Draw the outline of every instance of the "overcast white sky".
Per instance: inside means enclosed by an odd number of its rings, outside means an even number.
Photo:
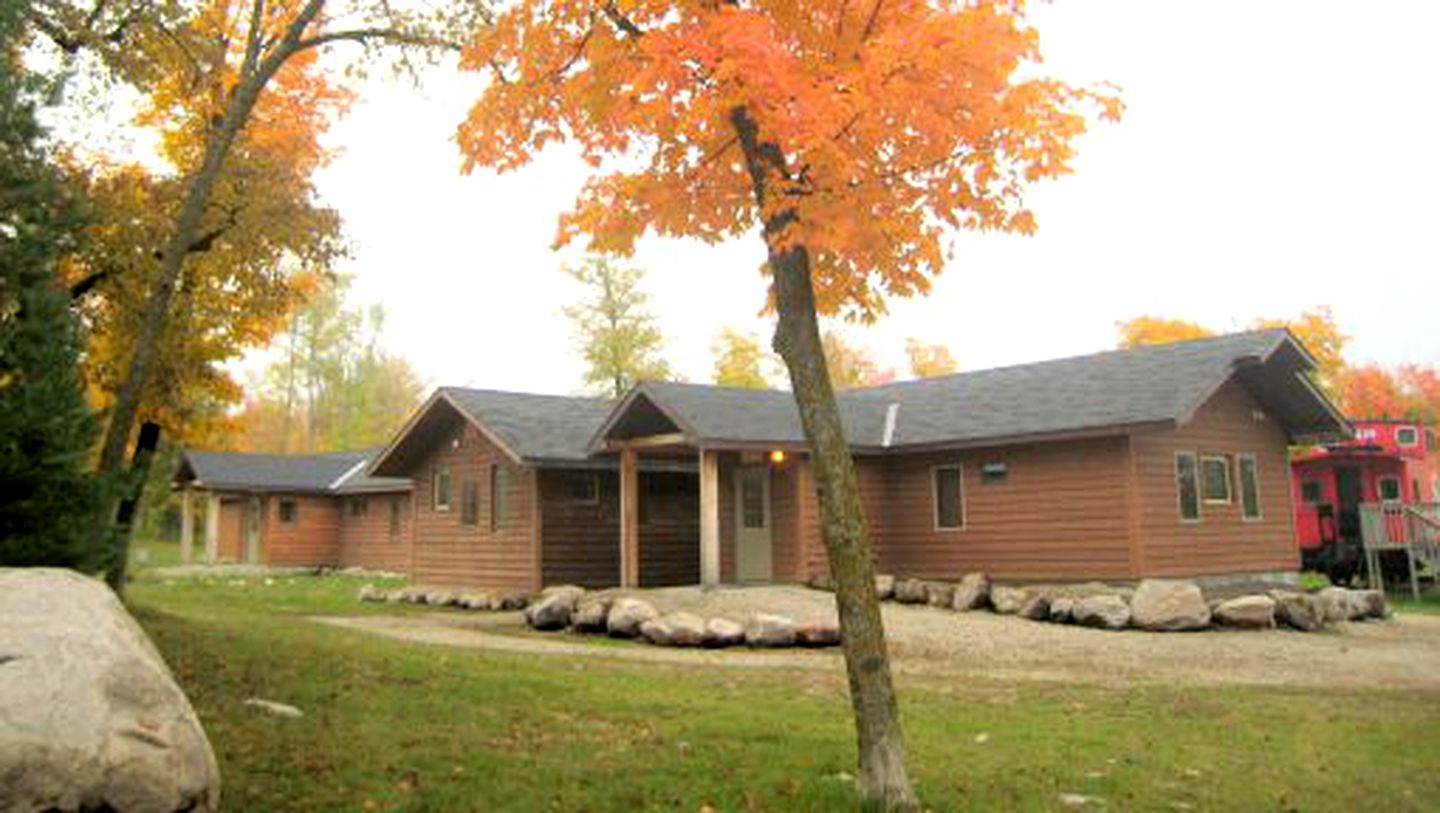
[[[1351,361],[1440,362],[1440,336],[1433,319],[1440,301],[1436,78],[1440,76],[1440,3],[1064,0],[1032,7],[1050,72],[1072,82],[1110,81],[1120,86],[1129,111],[1121,125],[1101,125],[1082,141],[1075,175],[1037,188],[1031,199],[1041,222],[1037,237],[962,235],[956,257],[927,299],[892,302],[892,314],[874,327],[846,329],[884,362],[903,369],[906,336],[949,344],[966,370],[1103,350],[1113,346],[1117,322],[1140,313],[1184,318],[1219,328],[1245,328],[1257,315],[1290,316],[1309,305],[1329,304],[1353,339]],[[578,256],[550,252],[557,215],[568,208],[585,176],[586,166],[560,149],[517,174],[461,176],[452,133],[479,91],[477,80],[442,68],[427,76],[421,88],[375,81],[331,137],[344,154],[318,179],[321,193],[344,217],[355,255],[341,270],[354,275],[354,302],[383,302],[388,310],[387,344],[411,360],[429,383],[562,393],[577,391],[582,370],[562,307],[580,293],[558,269]],[[769,336],[770,324],[756,316],[764,298],[759,237],[717,247],[647,238],[634,261],[644,269],[671,363],[689,380],[710,380],[712,337],[729,324]]]

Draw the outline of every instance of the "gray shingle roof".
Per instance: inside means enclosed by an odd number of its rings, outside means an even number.
[[[1174,344],[1115,351],[841,392],[838,397],[848,439],[855,448],[885,448],[886,413],[895,405],[895,425],[889,448],[975,442],[1088,431],[1184,420],[1247,360],[1265,360],[1290,339],[1284,330],[1262,330]],[[788,392],[747,390],[675,383],[644,383],[636,390],[677,421],[692,442],[730,442],[792,444],[804,441],[792,395]],[[1310,364],[1301,353],[1297,363],[1302,369]]]
[[[610,412],[612,403],[599,398],[546,395],[445,387],[440,392],[496,437],[524,461],[584,461],[589,458],[588,444]]]
[[[364,466],[379,450],[370,450],[300,455],[186,450],[182,456],[179,479],[190,480],[209,488],[255,491],[322,493],[342,493],[407,489],[411,485],[408,480],[396,478],[375,478],[364,475]]]

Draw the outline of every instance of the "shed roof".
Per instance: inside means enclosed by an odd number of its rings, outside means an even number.
[[[365,474],[366,466],[379,450],[368,450],[311,454],[280,454],[185,450],[176,475],[176,481],[214,490],[332,494],[406,490],[412,486],[408,479],[372,477]]]

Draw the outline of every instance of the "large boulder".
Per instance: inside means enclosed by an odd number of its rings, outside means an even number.
[[[930,581],[925,583],[926,594],[927,598],[926,603],[930,606],[935,607],[950,608],[953,604],[956,585],[950,583]]]
[[[1388,616],[1388,611],[1384,594],[1378,590],[1369,589],[1351,590],[1352,600],[1357,603],[1360,613],[1359,618],[1366,619],[1382,619]]]
[[[484,591],[472,591],[461,593],[456,605],[469,610],[486,611],[497,609],[499,599],[492,593]]]
[[[451,590],[440,588],[433,588],[425,593],[424,600],[425,604],[438,607],[451,606],[455,604],[458,597],[458,594]]]
[[[361,602],[386,602],[389,598],[389,591],[374,586],[370,584],[365,584],[360,589],[358,593],[358,597]]]
[[[884,601],[889,600],[893,597],[896,581],[895,577],[891,575],[882,574],[875,577],[875,586],[878,600]]]
[[[669,628],[669,645],[684,647],[699,647],[705,642],[706,632],[706,620],[692,613],[682,612],[669,613],[659,620]]]
[[[1031,620],[1048,620],[1050,601],[1049,597],[1040,591],[1028,591],[1017,612],[1018,616]]]
[[[577,608],[578,594],[563,591],[544,595],[524,609],[524,616],[528,625],[537,630],[555,630],[562,629],[570,625],[572,617]]]
[[[745,640],[748,645],[754,647],[784,647],[793,646],[797,639],[796,623],[790,618],[773,614],[757,613],[749,617],[745,625]]]
[[[745,628],[738,623],[724,618],[713,618],[706,621],[704,646],[714,648],[721,648],[740,645],[745,643]]]
[[[571,625],[576,631],[590,633],[602,633],[607,631],[607,621],[610,609],[613,603],[613,598],[608,596],[592,596],[581,597],[571,618]]]
[[[894,585],[893,599],[897,602],[907,604],[922,604],[928,601],[927,583],[921,580],[911,578],[897,581]]]
[[[997,613],[1011,615],[1018,613],[1030,594],[1024,589],[997,585],[991,587],[989,596],[991,605]]]
[[[1224,601],[1217,605],[1213,612],[1214,619],[1223,626],[1254,629],[1272,628],[1275,624],[1276,604],[1275,599],[1262,595],[1247,595]]]
[[[1210,609],[1199,586],[1193,582],[1178,580],[1148,579],[1142,581],[1130,600],[1131,620],[1135,627],[1152,631],[1183,631],[1203,629],[1210,624]]]
[[[958,611],[968,611],[982,608],[989,600],[991,587],[988,577],[982,573],[971,573],[965,575],[956,586],[953,596],[952,607]]]
[[[811,619],[797,625],[795,629],[795,639],[798,646],[811,647],[822,647],[835,646],[841,644],[841,631],[836,621],[825,619]]]
[[[1125,628],[1131,620],[1131,609],[1124,599],[1117,595],[1096,595],[1075,599],[1071,614],[1073,621],[1081,625],[1115,630]]]
[[[660,614],[651,604],[640,599],[629,597],[623,597],[615,600],[610,608],[606,623],[608,634],[614,637],[631,638],[641,634],[640,626],[646,621],[658,619]]]
[[[66,569],[0,569],[0,754],[0,810],[214,811],[220,807],[220,778],[216,760],[196,714],[153,645],[106,585]]]
[[[1324,625],[1324,616],[1313,596],[1301,592],[1272,590],[1269,595],[1276,602],[1276,619],[1288,627],[1301,631],[1308,632],[1319,630]]]
[[[530,595],[522,591],[512,591],[499,597],[496,603],[496,609],[507,611],[523,610],[528,607],[532,600]]]
[[[1070,623],[1073,619],[1074,607],[1077,601],[1074,597],[1060,596],[1052,599],[1049,604],[1047,617],[1049,621],[1056,623]]]

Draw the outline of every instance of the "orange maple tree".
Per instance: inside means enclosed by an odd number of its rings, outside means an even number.
[[[1096,114],[1115,119],[1122,109],[1116,96],[1038,75],[1039,39],[1021,0],[977,4],[931,0],[689,2],[685,0],[520,0],[504,9],[461,53],[464,68],[490,72],[493,79],[458,131],[466,168],[517,169],[552,142],[572,141],[595,170],[572,211],[559,222],[558,243],[583,239],[591,250],[628,254],[645,233],[718,242],[759,227],[766,245],[772,304],[778,316],[773,345],[787,366],[811,456],[841,623],[859,744],[859,788],[864,804],[886,808],[913,808],[916,803],[905,773],[899,724],[873,581],[873,567],[855,475],[823,357],[816,313],[870,320],[884,312],[886,295],[924,294],[945,263],[947,235],[960,228],[1031,233],[1037,224],[1023,194],[1034,182],[1068,173],[1075,140]]]

